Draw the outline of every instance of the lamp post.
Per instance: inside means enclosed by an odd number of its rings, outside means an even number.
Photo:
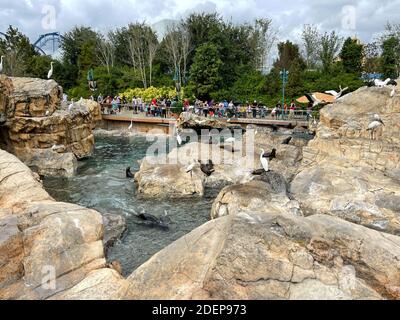
[[[285,97],[285,88],[288,81],[289,75],[289,71],[287,71],[284,67],[284,69],[280,71],[280,74],[282,82],[282,120],[283,118],[284,113]]]

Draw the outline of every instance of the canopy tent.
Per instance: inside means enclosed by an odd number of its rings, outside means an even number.
[[[314,95],[321,101],[323,101],[327,103],[332,103],[335,101],[335,97],[331,95],[323,93],[317,92],[316,92],[312,94]],[[303,104],[308,104],[309,102],[309,101],[306,96],[299,97],[296,101]]]

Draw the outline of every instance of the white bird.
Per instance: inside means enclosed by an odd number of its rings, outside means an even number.
[[[197,163],[194,161],[193,163],[189,165],[186,169],[186,173],[190,173],[192,178],[194,168],[196,167]]]
[[[260,161],[262,165],[264,170],[266,171],[264,172],[269,172],[269,160],[263,156],[265,155],[265,150],[263,149],[261,149]]]
[[[51,62],[51,69],[49,70],[47,78],[50,79],[51,79],[51,78],[53,74],[53,70],[54,72],[53,66],[54,62]]]
[[[71,103],[68,108],[68,111],[71,112],[74,106],[74,99],[71,99]]]
[[[374,82],[375,86],[382,88],[383,87],[387,86],[391,80],[389,77],[388,79],[387,79],[384,81],[378,80],[380,79],[375,79]]]
[[[231,137],[227,139],[226,138],[225,143],[232,143],[236,142],[236,139],[233,137]]]
[[[79,103],[81,106],[83,102],[83,97],[81,97]]]
[[[206,120],[201,120],[203,121],[196,120],[196,122],[195,120],[196,124],[202,125],[208,121]]]
[[[3,64],[4,56],[1,56],[0,61],[0,73],[2,73],[3,69]]]
[[[45,114],[47,116],[49,116],[50,112],[48,109]]]
[[[183,142],[183,141],[179,133],[177,131],[177,135],[176,138],[179,146],[181,146]]]
[[[393,98],[394,97],[396,93],[396,89],[394,87],[390,94],[390,97]]]
[[[326,104],[326,102],[324,101],[319,100],[316,96],[315,94],[305,94],[305,95],[309,101],[309,102],[313,104],[313,107],[315,107],[321,104]]]
[[[348,87],[344,88],[343,90],[341,86],[339,88],[340,90],[341,91],[337,92],[334,90],[326,91],[325,93],[329,94],[333,96],[334,96],[335,100],[339,99],[343,94],[343,93],[349,89]]]
[[[128,129],[129,131],[132,130],[133,126],[133,120],[132,118],[131,123]]]
[[[381,118],[378,114],[375,114],[373,118],[375,119],[369,124],[367,131],[371,131],[371,139],[374,140],[376,139],[376,136],[374,136],[375,133],[380,127],[385,126],[385,125]]]

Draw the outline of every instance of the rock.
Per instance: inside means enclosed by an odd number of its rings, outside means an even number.
[[[265,180],[270,181],[268,182],[255,180],[244,184],[229,186],[222,190],[214,202],[211,213],[212,220],[214,219],[233,214],[236,215],[242,212],[249,212],[256,211],[256,212],[269,214],[274,213],[282,213],[291,212],[297,215],[301,215],[298,203],[295,203],[288,198],[286,191],[286,184],[284,190],[280,184],[271,183],[271,180],[267,177],[273,174],[270,172],[265,174]]]
[[[321,110],[321,120],[318,126],[316,136],[303,150],[303,162],[291,186],[291,193],[300,203],[302,210],[306,215],[321,214],[333,215],[341,218],[373,229],[398,235],[400,234],[400,190],[397,172],[400,168],[400,139],[398,134],[400,117],[400,97],[390,98],[390,88],[369,88],[365,87],[343,97],[333,104],[327,106]],[[366,130],[372,118],[376,113],[381,116],[386,125],[377,140],[371,140],[370,133]]]
[[[320,163],[308,169],[305,169],[296,177],[291,186],[291,193],[301,204],[302,210],[306,215],[319,214],[328,214],[337,216],[343,219],[375,229],[395,234],[400,235],[400,188],[398,182],[386,176],[382,173],[369,168],[353,166],[346,166],[341,162],[335,163],[331,160]]]
[[[20,160],[41,176],[67,177],[71,177],[75,175],[78,165],[77,159],[73,153],[62,153],[56,152],[50,149],[27,149],[25,153],[20,153],[19,156]]]
[[[123,216],[115,214],[104,214],[103,217],[104,231],[104,235],[103,244],[106,249],[112,247],[118,240],[122,238],[123,234],[126,232],[127,228],[126,220]]]
[[[105,268],[106,262],[104,255],[103,238],[103,224],[102,217],[98,212],[71,204],[55,202],[43,189],[35,174],[14,156],[0,149],[0,299],[45,299],[64,292],[76,286],[88,276],[92,271]],[[119,286],[120,282],[116,281],[115,286]],[[88,292],[83,293],[87,298]]]
[[[400,281],[398,276],[400,249],[400,238],[385,234],[326,215],[316,215],[306,218],[297,217],[285,214],[269,214],[252,212],[242,213],[214,220],[200,227],[157,254],[133,273],[128,279],[130,284],[126,299],[165,299],[169,300],[200,299],[220,300],[275,299],[398,299],[399,295]]]
[[[101,269],[90,273],[84,280],[74,287],[67,291],[52,297],[51,300],[120,300],[124,299],[129,283],[120,276],[115,270],[107,269]]]
[[[12,117],[45,117],[47,112],[53,114],[62,100],[62,88],[53,80],[46,80],[30,78],[10,78],[12,82],[12,91],[9,97],[8,112],[10,118],[10,112],[12,113]]]
[[[62,90],[55,81],[27,78],[8,78],[3,75],[0,79],[0,101],[2,105],[0,113],[6,114],[6,123],[0,128],[1,134],[0,145],[8,151],[20,158],[33,169],[42,175],[71,176],[76,168],[76,159],[81,159],[92,155],[94,144],[94,137],[92,131],[95,123],[101,119],[100,106],[95,102],[87,100],[73,112],[69,112],[66,106],[62,107],[61,102]]]
[[[153,197],[160,198],[158,197],[179,198],[197,195],[198,196],[204,196],[204,187],[202,174],[199,168],[197,168],[191,173],[186,172],[187,167],[171,164],[173,165],[157,165],[153,167],[142,170],[142,168],[135,176],[135,180],[138,184],[137,191],[137,195],[144,197]]]

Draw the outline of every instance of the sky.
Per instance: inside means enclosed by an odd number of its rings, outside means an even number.
[[[145,21],[151,24],[163,25],[162,21],[166,19],[181,19],[193,12],[218,12],[226,19],[235,23],[250,22],[257,18],[272,18],[274,27],[279,31],[279,39],[300,42],[300,34],[304,24],[314,24],[319,26],[322,31],[335,30],[343,36],[356,36],[365,43],[371,41],[381,32],[388,21],[400,23],[400,0],[330,0],[299,0],[295,1],[283,0],[276,1],[258,0],[20,0],[16,1],[0,0],[0,32],[5,32],[9,24],[15,26],[28,35],[33,42],[42,34],[57,31],[64,33],[76,25],[90,26],[96,30],[103,32],[136,21]]]

